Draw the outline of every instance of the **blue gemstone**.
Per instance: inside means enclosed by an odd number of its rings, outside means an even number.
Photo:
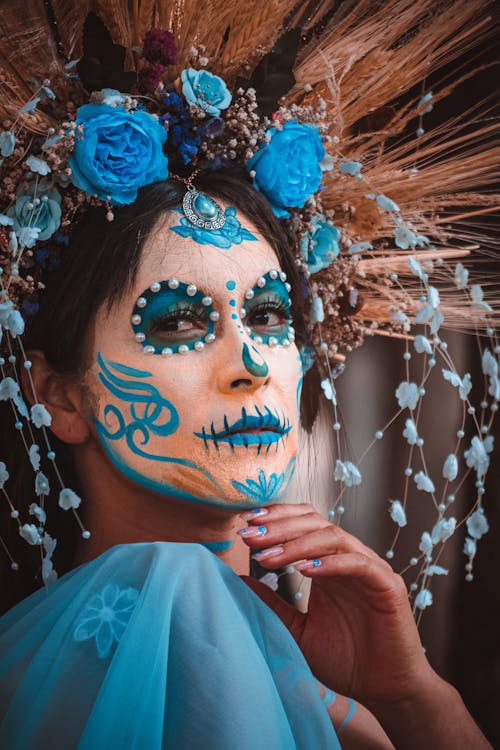
[[[193,208],[196,214],[202,219],[209,220],[215,219],[218,213],[218,208],[215,202],[206,195],[200,193],[196,195],[193,204]]]

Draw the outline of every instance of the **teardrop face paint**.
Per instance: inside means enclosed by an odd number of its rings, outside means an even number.
[[[148,492],[226,507],[245,508],[282,499],[293,470],[297,448],[298,416],[296,398],[301,369],[294,338],[288,285],[272,249],[246,220],[257,240],[244,241],[228,255],[227,249],[198,244],[191,238],[179,238],[166,229],[178,217],[169,217],[148,239],[134,285],[109,312],[103,307],[97,314],[92,352],[94,364],[86,378],[97,409],[95,425],[97,439],[120,476]]]

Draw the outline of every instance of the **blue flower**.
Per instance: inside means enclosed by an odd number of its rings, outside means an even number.
[[[254,173],[254,186],[264,194],[269,201],[275,214],[279,217],[286,217],[290,214],[286,209],[292,207],[303,207],[308,198],[319,189],[322,177],[322,170],[320,164],[325,154],[318,129],[313,125],[301,124],[291,120],[286,122],[281,129],[271,128],[266,135],[269,140],[247,161],[247,169]]]
[[[13,229],[26,247],[32,247],[37,240],[48,240],[60,226],[61,218],[61,194],[46,181],[40,180],[38,184],[32,183],[23,191],[19,193],[15,204],[7,212],[13,219]],[[38,205],[34,205],[35,198],[39,200]],[[32,242],[28,236],[34,233]]]
[[[196,70],[191,67],[182,71],[181,76],[183,94],[190,105],[199,107],[211,115],[218,117],[223,109],[227,109],[231,102],[232,97],[224,81],[219,77],[212,74],[205,70]]]
[[[95,638],[98,655],[101,659],[108,657],[115,642],[119,642],[124,633],[137,601],[139,593],[135,588],[129,587],[120,588],[114,583],[108,583],[103,589],[90,600],[87,607],[77,621],[73,635],[74,640],[83,641]]]
[[[0,152],[1,156],[5,158],[10,156],[13,154],[15,146],[15,134],[11,131],[2,131],[0,134]]]
[[[456,520],[453,516],[447,519],[441,518],[434,526],[431,533],[431,537],[433,544],[437,544],[439,542],[445,542],[452,536],[456,528]]]
[[[340,232],[334,225],[321,214],[317,214],[312,217],[310,224],[311,229],[302,239],[300,244],[302,254],[307,264],[308,269],[311,274],[315,273],[329,266],[332,262],[340,254],[340,247],[338,241],[340,237]]]
[[[77,110],[77,125],[84,125],[82,138],[76,141],[73,154],[69,162],[72,172],[71,178],[74,185],[90,195],[97,195],[100,200],[110,199],[113,204],[130,204],[136,199],[139,188],[166,179],[168,175],[168,161],[161,148],[166,139],[166,132],[156,118],[144,111],[126,112],[120,107],[113,107],[103,104],[87,104]]]
[[[442,473],[443,477],[449,481],[453,481],[457,477],[458,471],[458,464],[457,457],[453,454],[449,454],[446,459],[444,463]]]

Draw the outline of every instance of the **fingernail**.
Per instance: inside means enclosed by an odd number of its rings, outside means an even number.
[[[304,560],[294,563],[294,566],[298,571],[317,567],[321,565],[321,559],[314,559],[312,560]]]
[[[277,546],[271,547],[260,551],[253,554],[252,558],[256,559],[259,561],[273,557],[278,556],[284,552],[283,546]]]
[[[269,511],[265,508],[255,508],[251,510],[240,514],[239,515],[245,520],[251,520],[257,516],[261,516],[267,514]]]
[[[267,532],[267,528],[261,525],[257,527],[247,527],[240,529],[237,533],[241,535],[246,537],[261,536],[265,535]]]

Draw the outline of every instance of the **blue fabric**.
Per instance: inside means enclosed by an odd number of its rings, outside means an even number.
[[[118,546],[64,576],[47,591],[39,590],[0,619],[0,746],[9,750],[107,749],[168,750],[254,750],[261,747],[276,750],[337,750],[340,746],[315,680],[293,639],[276,615],[244,584],[234,572],[200,544],[151,543]]]

